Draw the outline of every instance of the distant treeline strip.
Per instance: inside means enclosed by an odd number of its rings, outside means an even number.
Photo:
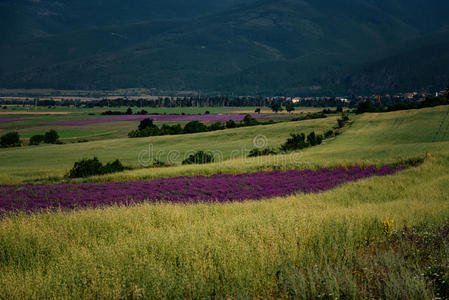
[[[428,98],[423,101],[419,102],[412,102],[408,103],[400,102],[390,106],[379,105],[374,102],[370,101],[366,101],[359,104],[356,111],[357,114],[368,113],[388,112],[395,111],[415,109],[419,109],[429,107],[433,107],[443,105],[449,105],[449,93],[444,96],[432,98]]]
[[[258,107],[270,107],[274,104],[278,104],[282,106],[292,105],[297,107],[301,106],[312,107],[357,107],[347,103],[343,102],[335,98],[327,98],[310,101],[301,101],[293,103],[291,101],[280,98],[274,99],[270,98],[256,97],[185,97],[171,98],[167,97],[152,100],[146,99],[131,100],[126,98],[113,99],[89,100],[90,101],[75,99],[51,100],[46,100],[32,99],[28,100],[10,99],[0,99],[0,105],[36,105],[40,107],[62,106],[91,107],[182,107],[245,107],[249,106]]]

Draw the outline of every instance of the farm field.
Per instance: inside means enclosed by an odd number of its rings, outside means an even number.
[[[261,108],[261,113],[268,114],[273,114],[272,110],[268,107],[133,107],[134,112],[144,109],[151,113],[166,114],[179,114],[183,113],[188,114],[203,114],[208,110],[211,114],[228,113],[234,113],[239,114],[254,113],[256,108]],[[36,107],[32,106],[23,106],[11,105],[5,110],[0,110],[0,115],[18,114],[22,113],[31,114],[37,113],[40,114],[63,113],[67,114],[78,113],[95,112],[100,113],[106,110],[120,111],[125,112],[129,107],[112,107],[108,108],[102,107],[94,107],[90,108],[86,107],[62,107],[58,106],[50,108],[39,106]],[[295,107],[295,111],[292,113],[309,112],[314,112],[322,110],[324,108],[304,107]],[[285,110],[279,113],[287,113]]]
[[[77,142],[77,139],[98,140],[120,138],[126,137],[129,132],[137,127],[140,120],[147,117],[142,115],[130,116],[104,116],[100,114],[107,110],[118,111],[124,113],[129,107],[102,108],[98,107],[91,108],[61,107],[50,108],[46,107],[16,106],[10,106],[5,110],[0,110],[0,135],[9,131],[17,131],[25,139],[37,134],[53,129],[61,133],[62,142]],[[160,108],[144,107],[142,108],[133,108],[134,113],[144,109],[151,115],[157,125],[166,124],[170,125],[179,123],[183,126],[190,120],[197,119],[202,120],[206,123],[212,123],[215,119],[219,121],[231,119],[239,120],[243,118],[246,111],[263,121],[272,119],[279,123],[299,116],[303,113],[312,113],[323,109],[300,107],[296,108],[296,111],[290,114],[279,113],[275,114],[268,108],[262,108],[264,113],[259,115],[254,113],[256,107],[192,107]],[[207,111],[211,115],[204,115]],[[92,130],[96,133],[91,134]]]
[[[137,168],[142,167],[139,162],[139,154],[147,152],[143,160],[150,160],[148,151],[152,150],[153,155],[164,161],[168,160],[169,152],[175,150],[174,157],[170,156],[174,163],[179,164],[187,153],[201,150],[220,151],[225,159],[229,159],[234,152],[236,157],[246,157],[247,153],[254,148],[254,138],[261,134],[267,147],[279,147],[281,143],[285,141],[291,132],[301,131],[308,132],[314,130],[318,132],[325,132],[337,124],[337,117],[330,117],[325,119],[283,123],[268,125],[230,129],[222,131],[192,134],[131,139],[127,138],[108,139],[86,143],[80,143],[60,145],[46,145],[4,149],[0,149],[0,160],[3,162],[0,167],[1,177],[4,181],[18,183],[26,180],[41,179],[48,177],[63,176],[72,167],[74,162],[85,157],[97,156],[101,161],[110,161],[118,158],[125,164]],[[107,131],[108,123],[101,123],[98,130]],[[155,169],[146,169],[151,172]],[[138,125],[136,121],[134,128]]]
[[[118,159],[134,169],[118,173],[71,180],[73,184],[83,181],[91,188],[108,181],[118,186],[127,182],[155,179],[153,191],[167,182],[172,182],[172,198],[180,197],[180,176],[214,175],[218,178],[246,178],[252,172],[279,178],[260,181],[261,192],[264,186],[276,192],[276,185],[291,185],[304,169],[309,174],[333,174],[328,181],[318,181],[326,188],[311,190],[309,181],[304,187],[285,194],[273,192],[251,196],[237,180],[223,180],[217,189],[231,188],[247,196],[224,203],[206,203],[186,204],[181,201],[164,201],[163,188],[155,201],[126,206],[113,205],[95,209],[67,210],[32,213],[4,214],[0,221],[0,297],[7,298],[290,298],[324,299],[337,298],[428,299],[449,298],[449,106],[439,106],[434,108],[352,116],[351,122],[341,134],[316,146],[288,154],[247,158],[247,153],[261,142],[264,147],[278,148],[293,133],[325,132],[336,126],[338,117],[232,129],[204,133],[131,139],[119,137],[80,143],[0,149],[0,189],[20,196],[29,182],[67,182],[63,177],[78,159],[96,156],[103,162]],[[201,150],[208,150],[222,156],[218,162],[202,165],[179,165],[186,155]],[[106,132],[112,122],[67,129],[67,136]],[[174,166],[159,168],[146,168],[141,164],[156,157],[171,162]],[[397,172],[380,172],[378,177],[366,174],[390,164],[409,165]],[[337,172],[342,180],[332,180]],[[96,198],[107,197],[107,191]],[[214,187],[206,184],[213,194]]]

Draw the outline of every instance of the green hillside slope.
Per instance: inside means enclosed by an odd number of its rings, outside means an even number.
[[[0,162],[1,180],[5,183],[21,182],[25,180],[33,180],[50,176],[62,176],[72,167],[74,162],[82,158],[96,156],[103,161],[110,161],[118,158],[126,164],[137,167],[139,155],[143,150],[144,159],[148,159],[149,144],[153,147],[154,157],[159,153],[161,159],[167,161],[170,150],[178,153],[174,160],[178,165],[186,153],[200,150],[221,151],[224,159],[229,159],[232,153],[235,159],[209,165],[179,166],[156,169],[142,169],[101,177],[93,180],[127,180],[185,175],[225,173],[240,173],[278,168],[315,168],[325,166],[352,165],[357,163],[374,164],[392,163],[411,158],[424,157],[426,152],[435,153],[444,151],[449,142],[449,110],[447,105],[435,108],[376,114],[367,114],[356,118],[354,124],[340,136],[321,145],[307,149],[303,152],[262,158],[242,159],[242,152],[251,150],[254,146],[253,141],[259,134],[267,137],[267,147],[277,147],[286,140],[290,133],[301,132],[307,133],[313,130],[323,132],[336,125],[336,119],[332,118],[235,129],[215,132],[176,136],[169,136],[135,139],[120,139],[97,141],[81,144],[51,145],[47,146],[0,149]]]

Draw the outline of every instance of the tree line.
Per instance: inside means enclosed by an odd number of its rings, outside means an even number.
[[[328,98],[313,100],[304,100],[293,103],[292,101],[282,97],[273,98],[257,97],[235,97],[219,96],[211,97],[205,96],[203,97],[162,97],[155,99],[130,99],[126,98],[110,99],[88,100],[73,99],[51,100],[29,99],[27,100],[13,99],[8,100],[4,99],[0,100],[0,105],[8,104],[9,105],[35,105],[39,107],[53,107],[57,106],[66,107],[124,107],[151,107],[155,108],[164,107],[168,108],[183,107],[273,107],[283,106],[288,111],[293,109],[290,108],[303,106],[310,107],[351,107],[349,103],[345,103],[335,98]]]

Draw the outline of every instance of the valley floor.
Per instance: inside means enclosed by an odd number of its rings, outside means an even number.
[[[407,299],[449,298],[449,131],[448,106],[438,108],[359,116],[343,134],[325,144],[307,149],[299,155],[270,156],[265,159],[234,159],[211,165],[136,170],[89,179],[89,181],[117,181],[201,174],[234,173],[278,169],[297,169],[376,164],[380,165],[419,158],[425,159],[421,165],[390,176],[370,178],[355,182],[318,194],[302,194],[241,203],[185,205],[181,204],[144,204],[126,207],[110,207],[101,209],[4,216],[0,221],[0,298],[11,298],[303,298],[307,299],[330,298],[358,299],[362,298]],[[46,168],[45,155],[57,158],[61,149],[55,146],[41,147],[46,151],[36,151],[33,164],[26,156],[31,154],[26,148],[0,151],[2,182],[20,182],[27,178],[43,176],[37,170]],[[283,139],[292,131],[324,130],[336,120],[325,119],[274,125],[243,131],[241,142],[250,144],[258,129],[270,136],[285,134]],[[108,147],[115,147],[114,157],[118,155],[129,140],[94,141],[84,153],[98,151],[108,158]],[[198,146],[205,140],[224,140],[225,132],[192,135],[188,142]],[[169,147],[180,142],[176,136],[151,139],[157,147]],[[59,175],[68,163],[60,165],[49,163],[50,173]],[[72,162],[71,152],[81,149],[79,145],[62,145]],[[136,156],[123,154],[131,160]],[[19,166],[15,170],[12,160]]]

